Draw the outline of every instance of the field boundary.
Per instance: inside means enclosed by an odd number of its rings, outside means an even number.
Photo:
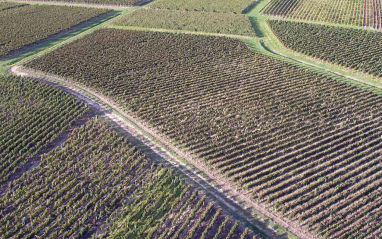
[[[362,76],[366,76],[373,79],[380,79],[380,77],[371,74],[367,72],[355,69],[348,67],[332,62],[328,61],[315,57],[305,54],[299,52],[287,47],[274,32],[272,28],[270,27],[268,23],[267,23],[273,35],[281,45],[284,48],[288,51],[289,51],[297,57],[304,57],[309,60],[312,61],[338,68],[345,70],[347,72],[355,73],[358,75]],[[333,73],[333,74],[341,76],[363,83],[382,89],[382,87],[380,86],[374,85],[370,83],[359,80],[352,76],[348,76],[340,73],[333,70],[327,69],[321,66],[306,62],[302,60],[288,56],[278,52],[271,49],[264,49],[270,52],[279,55],[292,60],[297,61],[304,64],[317,67],[317,68],[325,70],[325,71]],[[361,30],[362,29],[358,29],[348,28],[349,29],[357,30]],[[322,24],[315,24],[317,25],[321,25]],[[263,48],[267,48],[265,47],[263,46]]]
[[[266,21],[267,20],[272,20],[263,16],[256,16],[254,12],[263,7],[261,3],[267,3],[267,0],[259,0],[250,11],[246,15],[250,18],[251,23],[257,27],[256,36],[250,36],[229,34],[198,32],[182,30],[176,30],[160,28],[150,28],[130,26],[119,26],[112,23],[106,26],[107,28],[125,30],[160,32],[164,32],[176,34],[190,34],[210,36],[234,38],[250,44],[250,49],[255,52],[266,55],[273,58],[301,67],[302,63],[308,70],[324,74],[329,74],[334,77],[339,77],[359,83],[378,88],[382,87],[382,83],[378,81],[379,79],[372,75],[352,69],[343,67],[332,63],[313,58],[291,50],[283,45],[272,32]]]
[[[265,16],[267,18],[277,20],[283,20],[301,22],[309,23],[326,25],[331,26],[335,26],[347,28],[360,29],[374,31],[379,31],[379,33],[382,29],[380,28],[373,28],[375,27],[365,25],[365,15],[362,18],[362,25],[358,25],[350,23],[340,23],[327,21],[319,20],[312,20],[301,18],[301,16],[297,17],[298,16],[292,17],[285,15],[281,15],[266,13],[264,13],[264,10],[270,5],[271,1],[272,0],[264,0],[269,2],[259,11],[259,15]],[[362,14],[366,14],[365,13],[363,8],[362,10]],[[265,1],[263,0],[258,0],[261,1]],[[307,15],[311,14],[311,12],[308,14]],[[353,16],[354,18],[354,14],[353,12]]]
[[[289,221],[289,219],[283,217],[277,212],[263,204],[258,204],[242,191],[238,191],[227,179],[209,170],[190,154],[181,151],[172,145],[169,140],[165,139],[139,120],[121,110],[113,103],[108,99],[85,87],[77,84],[69,80],[30,69],[24,68],[14,64],[10,71],[10,73],[23,75],[52,84],[54,82],[67,87],[77,94],[73,94],[82,100],[85,97],[107,109],[109,113],[118,117],[113,119],[109,117],[112,121],[116,123],[127,132],[134,130],[144,138],[143,140],[138,138],[141,142],[149,143],[155,146],[148,146],[160,156],[165,152],[165,161],[172,160],[171,164],[176,168],[180,169],[183,174],[194,181],[203,188],[207,190],[204,182],[214,189],[222,200],[230,199],[234,205],[240,207],[241,211],[246,210],[247,206],[254,209],[272,220],[277,224],[287,229],[302,238],[320,238],[310,232],[299,227],[297,222]],[[128,30],[166,32],[177,34],[191,34],[234,38],[246,42],[250,42],[249,46],[252,51],[280,60],[304,69],[325,75],[329,75],[337,80],[346,82],[350,84],[366,85],[378,89],[382,89],[382,85],[378,86],[363,78],[361,79],[347,69],[342,68],[345,72],[336,72],[331,66],[338,67],[330,63],[320,62],[308,56],[296,53],[282,45],[276,38],[271,30],[264,25],[269,18],[264,16],[258,15],[254,16],[253,12],[257,10],[257,4],[254,9],[250,10],[247,15],[255,21],[259,31],[264,34],[263,37],[248,37],[241,35],[234,35],[176,30],[143,28],[135,27],[119,27],[114,25],[108,21],[95,26],[66,40],[60,42],[29,57],[24,58],[20,62],[28,61],[62,46],[84,36],[98,28],[110,28]],[[259,6],[269,1],[264,0],[258,0]],[[11,1],[14,2],[36,2],[32,0]],[[225,185],[214,185],[210,182],[221,183]],[[42,1],[48,5],[52,2]],[[126,15],[131,11],[127,10]],[[120,121],[119,123],[114,120]]]
[[[371,86],[378,90],[382,88],[382,79],[371,75],[370,74],[347,68],[302,54],[285,47],[274,34],[272,30],[266,21],[269,20],[287,20],[283,18],[273,18],[260,13],[263,8],[271,1],[269,0],[259,0],[259,3],[250,11],[246,15],[250,17],[252,24],[255,25],[260,33],[259,39],[253,39],[238,38],[250,45],[251,50],[274,58],[318,73],[335,77],[339,80],[355,85],[359,85],[360,83],[365,86]],[[301,22],[310,23],[303,20],[289,20],[288,21]],[[332,26],[343,27],[343,25],[326,24]],[[351,29],[361,29],[354,27],[347,27]],[[368,29],[360,28],[365,30],[378,31],[376,30]]]
[[[271,52],[269,53],[274,54],[289,60],[303,64],[308,66],[313,67],[319,70],[322,70],[328,73],[335,75],[339,77],[345,78],[352,81],[355,81],[362,84],[380,89],[382,90],[382,86],[379,86],[366,81],[363,81],[351,76],[344,75],[338,72],[319,66],[306,62],[305,61],[293,58],[273,50],[269,49],[268,50],[266,46],[263,46],[265,50]],[[317,61],[321,61],[322,63],[331,64],[317,58],[306,56],[312,59]],[[343,67],[345,69],[349,71],[353,70],[349,68]],[[334,64],[332,65],[339,67],[340,67],[340,65]],[[359,72],[355,70],[352,71],[356,72],[359,73],[363,73],[363,72]],[[370,76],[372,75],[365,73],[364,73],[365,75]],[[300,53],[293,51],[294,53],[299,54],[301,54]]]
[[[167,162],[179,170],[188,178],[192,180],[208,194],[210,194],[217,200],[233,213],[243,219],[245,224],[249,224],[252,228],[256,228],[259,233],[268,238],[286,238],[282,235],[279,235],[274,229],[267,226],[266,223],[259,221],[262,219],[251,214],[250,217],[245,215],[250,214],[247,206],[243,205],[243,201],[239,201],[237,195],[228,196],[226,187],[221,187],[222,184],[216,185],[212,184],[218,182],[205,173],[204,167],[202,170],[179,155],[176,151],[183,153],[178,150],[174,151],[169,147],[168,142],[164,142],[153,135],[151,130],[145,131],[146,127],[130,115],[121,110],[117,107],[105,97],[96,93],[89,89],[55,75],[45,73],[21,66],[14,66],[9,71],[11,74],[23,77],[28,77],[58,87],[82,100],[92,108],[97,111],[103,114],[115,123],[122,129],[143,143]]]
[[[55,34],[51,35],[46,38],[37,41],[23,46],[22,48],[9,52],[7,55],[3,56],[0,57],[0,61],[7,60],[13,57],[20,55],[29,51],[34,48],[36,48],[46,43],[57,39],[71,33],[76,31],[83,27],[85,27],[92,24],[112,16],[116,14],[116,12],[114,11],[110,11],[100,15],[81,22],[80,23],[69,28],[65,30],[63,30]]]
[[[238,35],[232,34],[218,33],[214,33],[197,31],[177,30],[162,28],[150,28],[131,26],[124,26],[116,25],[113,23],[106,28],[125,30],[141,31],[152,32],[160,32],[178,34],[188,34],[209,36],[226,37],[238,39],[242,38],[245,39],[256,39],[256,37],[254,36]]]
[[[268,20],[277,20],[282,21],[297,22],[304,23],[321,25],[328,26],[344,28],[349,29],[361,30],[368,31],[381,32],[381,30],[375,29],[374,28],[357,26],[345,24],[334,23],[319,21],[314,21],[299,19],[295,19],[286,17],[269,15],[265,14],[261,14]]]

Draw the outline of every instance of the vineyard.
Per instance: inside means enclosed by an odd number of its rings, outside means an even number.
[[[240,13],[244,11],[249,5],[253,4],[256,0],[210,0],[206,1],[196,0],[189,0],[185,1],[181,0],[159,0],[148,6],[151,8],[173,10],[199,11],[208,12],[222,12]]]
[[[0,3],[1,12],[0,17],[0,23],[1,27],[0,36],[0,56],[5,56],[12,52],[16,51],[27,45],[30,45],[39,41],[45,39],[62,31],[70,28],[83,22],[106,13],[108,10],[92,8],[56,6],[40,5],[20,5],[16,7],[13,3]]]
[[[36,155],[52,143],[62,133],[66,131],[80,118],[88,111],[88,107],[73,97],[51,87],[45,84],[26,79],[0,77],[0,160],[0,185],[5,184],[12,175],[14,178],[26,168],[26,165],[30,165]]]
[[[342,24],[364,27],[368,27],[376,29],[382,29],[382,0],[353,0],[349,1],[335,0],[273,0],[264,8],[263,13],[275,16],[285,17],[294,19],[303,20],[323,22]]]
[[[137,4],[143,0],[66,0],[68,1],[61,0],[42,0],[40,1],[53,2],[65,2],[76,3],[93,4],[97,4],[112,5],[116,5],[116,6],[120,5],[125,6],[129,6]]]
[[[8,191],[0,200],[0,233],[3,238],[138,238],[239,238],[243,239],[260,238],[242,224],[231,217],[210,199],[187,184],[170,169],[154,163],[104,123],[95,118],[72,132],[66,142],[52,151],[41,156],[41,163],[30,172],[9,184]]]
[[[273,20],[268,22],[274,33],[283,45],[295,51],[326,61],[368,73],[380,77],[382,76],[382,60],[381,56],[382,52],[382,32],[351,29],[313,24],[294,22]]]
[[[225,13],[214,13],[206,12],[184,11],[160,10],[152,9],[140,9],[118,20],[115,24],[122,26],[133,26],[149,28],[154,28],[178,30],[182,30],[202,32],[207,32],[253,36],[255,35],[250,21],[247,16],[239,14]]]
[[[66,77],[95,90],[114,100],[126,111],[151,125],[181,149],[191,152],[208,168],[224,175],[232,182],[253,195],[253,200],[272,206],[282,214],[304,227],[328,238],[367,238],[382,236],[382,189],[381,137],[382,97],[367,90],[320,75],[253,52],[243,42],[233,39],[193,35],[130,31],[106,29],[94,33],[31,62],[27,66],[40,70]]]

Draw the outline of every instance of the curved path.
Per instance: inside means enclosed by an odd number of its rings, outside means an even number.
[[[184,159],[189,157],[166,142],[152,130],[121,110],[106,98],[84,87],[54,75],[47,74],[20,66],[15,66],[9,69],[9,73],[19,76],[32,78],[47,83],[63,90],[73,95],[82,100],[100,114],[105,116],[118,126],[118,128],[126,133],[128,137],[137,142],[141,142],[152,151],[159,156],[154,160],[171,165],[190,180],[195,185],[200,188],[219,203],[226,210],[254,230],[254,232],[266,238],[286,238],[286,235],[281,235],[255,216],[250,213],[250,208],[243,205],[238,200],[244,196],[237,192],[228,197],[227,192],[227,188],[224,183],[218,185],[214,185],[215,179],[204,175],[212,175],[204,170],[203,166],[194,167],[186,162],[182,161],[180,157]],[[271,217],[267,215],[267,211],[261,208],[253,208],[256,210],[262,212],[268,217],[273,219],[276,223],[280,223],[278,217]],[[296,233],[302,238],[313,238],[306,235],[301,230],[296,228]],[[291,226],[284,223],[286,228]]]
[[[289,49],[283,45],[273,33],[271,27],[267,24],[267,20],[273,19],[284,20],[291,20],[278,17],[274,17],[262,14],[261,11],[271,0],[259,0],[246,14],[249,18],[258,37],[257,39],[241,39],[249,44],[252,50],[287,62],[323,74],[329,75],[338,79],[357,84],[361,83],[365,85],[377,88],[382,89],[382,79],[363,72],[357,71],[353,69],[346,68],[342,66],[331,63],[302,54]],[[302,20],[297,20],[301,22],[310,22]],[[340,27],[346,27],[345,25]]]
[[[227,179],[210,171],[199,161],[190,155],[179,150],[169,143],[167,139],[157,133],[147,125],[137,120],[128,113],[121,110],[108,99],[84,87],[62,78],[18,66],[14,66],[8,71],[12,74],[31,77],[48,83],[60,88],[76,96],[84,101],[99,113],[104,115],[112,121],[130,137],[138,142],[142,142],[155,153],[160,161],[171,165],[220,203],[221,205],[251,228],[263,232],[264,236],[270,238],[285,238],[285,235],[280,235],[257,217],[251,214],[252,208],[269,218],[275,223],[285,228],[299,237],[305,239],[318,237],[300,227],[297,223],[284,218],[271,208],[255,202],[248,195],[229,184]],[[247,42],[253,50],[320,73],[355,82],[382,89],[382,85],[371,81],[367,76],[363,77],[346,70],[337,71],[332,65],[314,61],[310,58],[293,53],[282,45],[272,33],[266,22],[267,17],[260,15],[260,10],[269,0],[259,0],[247,14],[250,18],[258,36],[257,38],[221,34],[220,36],[236,38]],[[30,57],[22,59],[21,63],[53,50],[63,44],[68,43],[101,27],[113,27],[108,21],[94,28],[45,50]],[[176,31],[191,34],[220,35],[216,34]],[[150,29],[156,31],[174,31],[163,29]],[[134,30],[149,30],[147,29],[130,29]]]

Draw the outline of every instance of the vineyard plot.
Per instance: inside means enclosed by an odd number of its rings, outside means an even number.
[[[148,28],[153,28],[166,29],[216,33],[242,35],[255,36],[255,34],[250,21],[246,15],[229,13],[214,13],[204,12],[163,10],[151,9],[140,9],[115,21],[115,25],[124,26],[132,26]]]
[[[233,183],[253,196],[253,200],[273,206],[285,216],[300,223],[304,227],[328,237],[344,238],[353,237],[364,238],[381,235],[381,197],[382,163],[380,154],[382,147],[382,96],[343,82],[305,70],[251,51],[245,43],[235,39],[184,34],[176,34],[105,29],[96,32],[28,63],[28,67],[69,78],[102,94],[118,103],[122,109],[150,125],[182,150],[190,152],[206,165],[206,169],[224,175]]]
[[[164,9],[173,10],[199,11],[208,12],[226,12],[235,13],[239,14],[245,10],[249,6],[257,0],[210,0],[206,1],[202,0],[186,0],[188,1],[180,0],[159,0],[149,5],[150,8]]]
[[[64,2],[74,3],[93,4],[113,5],[119,6],[131,6],[139,4],[143,0],[69,0]],[[63,2],[63,0],[42,0],[40,1],[53,2]]]
[[[271,15],[301,20],[324,22],[332,23],[374,28],[375,29],[382,29],[382,17],[381,13],[382,9],[382,0],[306,0],[273,0],[263,9],[263,13]]]
[[[381,77],[382,75],[382,32],[376,31],[359,30],[353,29],[305,23],[272,20],[268,22],[272,30],[277,37],[286,47],[298,52],[326,61]]]
[[[22,173],[24,166],[28,164],[36,155],[48,146],[63,133],[68,130],[71,126],[89,110],[88,107],[78,100],[71,96],[46,84],[37,82],[26,78],[20,79],[21,78],[0,77],[0,172],[0,185],[5,184],[11,176]]]
[[[56,6],[40,5],[24,5],[16,7],[1,7],[7,5],[7,3],[1,3],[0,8],[4,8],[0,12],[0,23],[1,27],[0,36],[0,57],[5,56],[12,52],[16,51],[27,45],[30,45],[70,28],[90,19],[104,14],[109,11],[104,9],[77,7]]]
[[[40,165],[10,184],[8,193],[0,198],[0,233],[3,238],[31,238],[36,237],[53,238],[137,238],[226,238],[232,230],[233,238],[247,239],[260,238],[242,224],[233,218],[207,197],[187,184],[170,169],[154,163],[99,119],[95,118],[83,126],[75,129],[63,145],[42,156]]]

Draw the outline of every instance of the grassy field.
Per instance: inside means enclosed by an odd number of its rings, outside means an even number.
[[[102,30],[33,61],[27,64],[29,67],[70,78],[111,98],[140,119],[148,123],[182,149],[191,152],[212,169],[227,177],[232,182],[253,195],[253,199],[272,206],[301,225],[327,237],[343,235],[352,237],[380,235],[379,206],[379,184],[381,179],[379,158],[380,142],[380,113],[381,96],[368,91],[252,52],[240,41],[224,38],[114,30]],[[377,216],[372,219],[359,212],[363,209]]]

